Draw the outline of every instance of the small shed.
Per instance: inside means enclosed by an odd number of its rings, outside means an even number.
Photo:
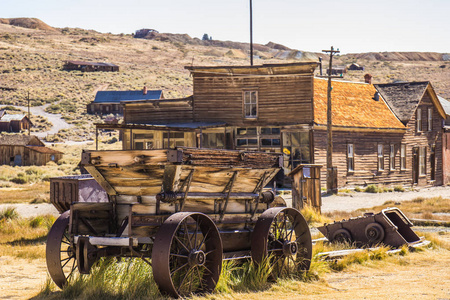
[[[59,151],[46,147],[43,142],[39,140],[36,136],[28,135],[12,134],[14,135],[4,135],[0,136],[0,165],[23,166],[38,165],[44,165],[51,161],[58,162],[62,157],[63,153]]]
[[[292,179],[292,207],[300,210],[306,205],[312,207],[319,212],[321,211],[322,200],[321,199],[321,193],[320,170],[322,167],[322,165],[312,164],[300,164],[293,170],[288,174]]]
[[[73,70],[79,70],[85,72],[94,72],[98,71],[109,72],[118,72],[120,67],[116,65],[111,63],[97,62],[74,61],[66,61],[64,66],[64,70],[72,71]]]
[[[3,111],[0,111],[0,132],[11,132],[18,133],[22,131],[28,130],[32,127],[32,123],[26,115],[20,114],[7,114]]]

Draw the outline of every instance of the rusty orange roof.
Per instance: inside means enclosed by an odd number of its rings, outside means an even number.
[[[381,97],[378,102],[373,99],[376,92],[374,86],[370,84],[339,81],[332,81],[332,90],[331,94],[332,100],[332,120],[333,126],[388,129],[405,129],[405,127],[397,117],[392,112]],[[314,122],[320,125],[325,125],[327,122],[327,89],[328,83],[327,79],[314,78]]]

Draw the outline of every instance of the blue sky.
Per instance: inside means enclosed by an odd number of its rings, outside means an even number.
[[[450,0],[379,0],[375,1],[353,0],[278,0],[253,0],[253,12],[254,42],[264,44],[272,41],[299,50],[319,52],[332,46],[340,49],[342,53],[395,51],[450,52]],[[152,28],[161,32],[186,33],[193,37],[201,37],[206,33],[216,39],[249,42],[249,0],[166,0],[162,1],[140,0],[0,0],[0,18],[35,17],[54,27],[76,27],[114,33],[131,33],[140,28]]]

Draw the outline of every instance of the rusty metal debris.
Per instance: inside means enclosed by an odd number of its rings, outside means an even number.
[[[394,247],[399,247],[403,245],[419,242],[420,238],[413,232],[411,228],[414,224],[396,207],[384,209],[379,213],[367,213],[363,216],[340,221],[331,224],[327,224],[317,229],[331,242],[336,241],[354,243],[358,246],[370,246],[382,244]]]

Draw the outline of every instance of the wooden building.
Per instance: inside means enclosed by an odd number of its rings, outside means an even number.
[[[124,123],[115,125],[107,124],[97,124],[97,129],[115,129],[123,131],[123,149],[154,149],[180,146],[191,147],[237,149],[284,153],[283,173],[287,174],[301,164],[326,164],[326,140],[327,80],[313,77],[318,63],[312,62],[285,64],[268,64],[257,66],[186,67],[193,77],[193,96],[180,99],[148,100],[124,102]],[[431,108],[433,125],[430,132],[413,134],[414,121],[404,122],[381,94],[386,93],[385,87],[364,83],[333,81],[332,99],[333,129],[333,161],[338,170],[338,186],[376,184],[414,184],[421,185],[442,184],[442,151],[436,149],[442,146],[442,127],[437,123],[442,122],[443,111],[435,96],[434,91],[429,83],[423,87],[422,97],[417,99],[417,106],[409,107],[412,118],[417,107],[427,111]],[[431,145],[426,150],[428,160],[425,177],[423,173],[423,149],[426,142]],[[326,168],[322,168],[320,178],[324,187],[326,179]],[[420,169],[415,156],[421,154]],[[418,180],[414,180],[417,175],[413,170],[419,168]],[[415,97],[421,93],[415,93],[405,97]],[[430,155],[434,155],[434,164]],[[430,144],[433,139],[435,147]]]
[[[84,72],[95,72],[99,71],[104,72],[118,72],[120,67],[116,65],[111,63],[96,62],[74,61],[66,61],[64,65],[63,69],[69,71],[78,70]]]
[[[19,133],[23,131],[29,130],[33,125],[32,123],[26,115],[20,114],[6,114],[4,110],[0,110],[0,132]]]
[[[123,115],[123,107],[120,102],[126,102],[144,100],[156,100],[164,98],[162,90],[148,90],[145,86],[144,89],[140,91],[98,91],[95,98],[92,102],[87,105],[87,114],[98,114],[103,115],[112,114],[116,114]]]
[[[442,97],[438,96],[438,98],[444,110],[446,115],[446,119],[444,123],[443,144],[442,153],[443,151],[443,184],[446,185],[450,184],[450,102]]]
[[[59,151],[46,147],[43,142],[39,140],[36,136],[13,134],[15,135],[6,134],[0,136],[0,165],[23,166],[38,165],[36,166],[44,165],[51,161],[58,162],[62,157],[63,153]]]
[[[347,70],[356,71],[354,70],[359,71],[364,71],[364,67],[359,65],[360,64],[354,63],[353,63],[347,67]]]

